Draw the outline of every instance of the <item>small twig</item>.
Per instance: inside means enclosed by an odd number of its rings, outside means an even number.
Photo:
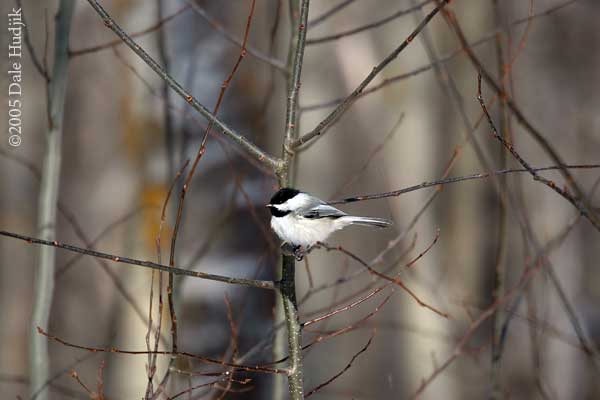
[[[225,135],[231,138],[247,152],[263,164],[272,169],[278,169],[281,161],[271,156],[240,134],[229,127],[220,120],[195,98],[182,87],[178,82],[165,72],[163,68],[149,55],[126,33],[122,29],[108,14],[100,4],[95,0],[87,0],[101,18],[106,26],[110,29],[122,40],[152,69],[181,97],[197,111],[210,122],[211,122]]]
[[[317,17],[311,19],[308,23],[308,28],[310,29],[315,27],[331,17],[343,9],[352,4],[355,0],[342,0],[342,1],[325,12]]]
[[[437,186],[472,180],[485,179],[493,175],[501,175],[505,174],[531,172],[524,167],[523,169],[509,169],[494,171],[490,173],[480,173],[471,175],[447,178],[439,180],[426,182],[416,185],[394,191],[372,194],[356,196],[328,202],[328,204],[341,204],[379,199],[390,197],[396,197],[403,194],[426,188]],[[554,170],[573,169],[595,169],[600,168],[600,164],[580,164],[578,165],[571,165],[553,166],[534,168],[530,168],[535,172]]]
[[[215,123],[214,120],[209,120],[196,156],[180,192],[175,223],[171,240],[169,263],[170,266],[174,266],[177,240],[182,221],[185,199],[195,173],[201,159],[205,153],[207,140],[212,128]],[[255,7],[255,0],[252,0],[245,27],[244,38],[238,58],[226,79],[221,83],[221,89],[211,115],[217,116],[222,101],[225,93],[234,76],[246,55],[246,47]],[[168,280],[167,291],[169,310],[171,317],[171,323],[172,345],[173,351],[177,352],[177,321],[173,297],[174,289],[174,275],[169,273]],[[171,368],[168,368],[161,382],[160,386],[164,386],[169,377]],[[174,364],[176,358],[171,358],[170,367]]]
[[[429,197],[410,221],[396,237],[389,241],[387,247],[383,250],[371,261],[371,265],[382,262],[385,255],[393,249],[400,243],[403,241],[408,232],[414,228],[420,219],[422,217],[442,191],[444,187],[443,185],[438,185],[433,193],[431,193]],[[452,155],[444,168],[442,175],[442,179],[446,179],[458,159],[459,153],[460,152],[459,148],[455,148]],[[416,233],[413,242],[412,247],[414,247],[416,240]]]
[[[84,356],[76,358],[75,360],[59,370],[54,373],[52,377],[49,378],[41,388],[30,396],[30,400],[36,400],[39,393],[44,390],[48,387],[55,387],[56,385],[54,382],[63,377],[64,374],[68,373],[78,365],[91,359],[95,354],[93,353],[89,353]]]
[[[395,292],[395,287],[392,287],[392,293],[387,296],[377,307],[364,317],[348,326],[327,335],[319,337],[312,342],[302,347],[305,350],[318,343],[324,340],[350,331],[355,329],[380,311]],[[306,295],[299,301],[299,305],[304,304],[312,295],[332,287],[336,287],[340,285],[351,281],[362,274],[365,270],[361,270],[353,274],[336,279],[335,281],[323,284],[308,291]],[[283,328],[284,324],[280,323],[274,327],[265,338],[256,344],[242,356],[238,358],[238,362],[244,361],[258,353],[265,350],[272,341],[272,337],[274,333]],[[416,240],[416,234],[413,242],[400,256],[384,269],[386,274],[390,271],[414,248]],[[340,301],[340,305],[345,301],[349,301],[372,287],[370,283],[366,288],[359,290],[355,293],[348,296]],[[322,312],[327,310],[315,310],[312,315]],[[288,357],[277,361],[275,363],[284,362]],[[390,287],[392,283],[388,282],[383,287]]]
[[[115,229],[121,225],[127,223],[131,219],[137,216],[138,213],[145,211],[149,207],[141,205],[143,206],[134,209],[108,225],[96,236],[92,239],[87,239],[87,236],[79,236],[79,237],[88,249],[93,249],[98,243]],[[82,254],[76,254],[60,267],[56,272],[55,277],[58,281],[64,274],[68,272],[72,266],[76,264],[84,255]],[[72,219],[65,214],[66,209],[62,203],[58,203],[58,209],[70,223]]]
[[[188,393],[190,393],[190,395],[193,390],[199,389],[205,387],[217,385],[219,383],[225,380],[223,377],[222,379],[218,379],[211,382],[209,382],[193,386],[181,391],[173,396],[169,396],[168,398],[169,400],[173,400]],[[250,379],[238,380],[232,379],[232,381],[241,384],[247,384],[252,381]]]
[[[236,206],[236,197],[239,189],[236,185],[233,189],[229,200],[227,204],[220,214],[220,218],[212,224],[212,226],[206,231],[212,233],[199,246],[192,254],[193,254],[186,263],[188,269],[192,269],[194,265],[198,265],[201,260],[208,254],[212,246],[218,241],[221,231],[226,227],[228,222],[235,216]]]
[[[486,81],[503,100],[520,125],[525,129],[536,142],[553,161],[557,165],[561,167],[566,164],[558,152],[551,143],[547,140],[543,134],[534,127],[514,101],[499,85],[476,56],[472,49],[468,47],[468,42],[456,17],[452,11],[445,9],[443,13],[447,22],[454,31],[465,52],[472,64],[479,74],[479,80],[482,76]],[[596,229],[600,230],[600,223],[597,218],[597,216],[590,212],[592,209],[584,198],[583,192],[574,178],[566,168],[561,168],[560,170],[568,185],[570,185],[576,196],[583,200],[583,206],[572,202],[580,211],[584,210],[586,218],[593,224]]]
[[[302,347],[302,350],[306,350],[317,344],[321,343],[326,340],[351,332],[361,327],[364,323],[370,319],[382,310],[384,305],[389,301],[396,291],[392,289],[392,293],[388,294],[373,310],[363,317],[357,321],[352,322],[351,324],[331,332],[326,333],[319,336],[307,344]],[[274,365],[285,361],[289,358],[287,357],[276,361],[269,364],[270,365]]]
[[[400,10],[388,16],[377,21],[354,28],[333,34],[320,37],[312,38],[307,39],[307,45],[321,44],[347,37],[369,30],[380,27],[394,20],[419,10],[426,5],[434,1],[435,0],[424,0],[416,5],[409,8]]]
[[[211,16],[207,13],[205,9],[196,2],[189,0],[185,0],[192,9],[198,15],[210,25],[210,27],[222,35],[225,39],[239,47],[244,51],[253,56],[258,60],[273,67],[278,71],[286,75],[287,71],[283,62],[251,46],[246,43],[246,38],[240,39],[228,31],[218,22]]]
[[[97,388],[97,391],[99,398],[98,400],[102,400],[105,398],[104,393],[104,379],[103,377],[106,364],[104,360],[101,360],[100,365],[98,369]]]
[[[169,87],[166,81],[162,80],[160,89],[162,100],[162,114],[163,122],[162,129],[164,133],[165,148],[167,163],[166,169],[168,177],[172,177],[174,173],[175,163],[175,138],[174,123],[170,105],[171,105]],[[171,75],[172,71],[172,65],[167,46],[167,29],[158,29],[156,37],[158,52],[158,59],[166,73]],[[161,0],[156,0],[155,5],[158,23],[164,19],[164,14],[165,1]]]
[[[264,367],[260,366],[249,366],[230,363],[191,353],[182,351],[172,352],[174,351],[138,351],[118,349],[114,347],[108,348],[83,346],[66,341],[56,336],[50,334],[38,327],[37,330],[39,334],[44,336],[51,340],[68,347],[87,351],[95,353],[101,352],[106,353],[113,353],[133,355],[146,355],[150,353],[152,354],[165,355],[176,355],[195,359],[208,364],[219,365],[223,367],[229,367],[234,368],[237,370],[276,374],[287,374],[289,370]]]
[[[306,395],[305,398],[307,398],[314,394],[323,388],[331,383],[351,368],[355,360],[363,353],[368,349],[371,344],[375,334],[375,331],[373,331],[372,335],[364,347],[355,354],[347,365],[338,373],[323,383],[310,390]]]
[[[159,20],[155,23],[142,30],[129,34],[130,38],[138,38],[159,30],[170,21],[190,9],[190,5],[186,5],[173,13]],[[70,57],[75,57],[111,48],[124,44],[123,40],[119,38],[100,44],[80,49],[72,50],[69,53]]]
[[[236,323],[233,315],[233,311],[230,299],[226,291],[225,294],[224,299],[227,311],[227,318],[230,330],[231,336],[230,340],[231,354],[231,358],[232,362],[237,359],[239,349],[238,344],[238,327]],[[225,387],[222,392],[216,400],[223,400],[227,395],[231,389],[232,383],[235,381],[234,376],[234,371],[232,368],[227,376],[227,383]]]
[[[324,134],[351,106],[362,92],[376,76],[404,50],[414,39],[439,11],[450,1],[448,0],[443,0],[441,4],[428,14],[409,36],[393,51],[381,62],[375,67],[350,95],[345,98],[343,102],[312,130],[294,141],[289,147],[293,149],[306,143],[311,140]]]
[[[560,245],[575,225],[576,221],[570,224],[552,239],[548,241],[545,247],[539,250],[531,262],[527,263],[519,280],[511,289],[506,291],[503,296],[499,297],[470,324],[468,329],[456,345],[450,356],[441,364],[425,379],[423,379],[420,386],[410,398],[415,399],[419,397],[431,383],[463,353],[466,346],[471,338],[485,321],[493,316],[498,308],[502,306],[521,293],[521,290],[525,288],[542,267],[544,258],[546,258],[550,252]]]
[[[316,294],[333,287],[338,287],[342,285],[353,281],[369,271],[365,269],[361,269],[352,273],[341,276],[333,281],[324,283],[308,291],[302,299],[299,304],[303,304]],[[415,234],[411,243],[403,252],[392,261],[382,268],[383,272],[387,274],[391,272],[415,247],[416,243],[417,235]],[[369,283],[366,287],[362,288],[354,293],[350,294],[340,301],[347,301],[368,290],[372,287],[372,283]],[[377,256],[369,263],[372,267],[383,262],[383,256]],[[325,311],[323,310],[315,310],[313,313]],[[384,252],[387,252],[388,247]]]
[[[311,325],[332,317],[338,314],[349,310],[368,300],[389,286],[388,284],[377,288],[373,290],[365,296],[358,299],[349,304],[331,311],[325,314],[302,323],[302,327],[305,328]]]
[[[441,57],[434,63],[430,63],[417,68],[405,73],[393,76],[385,79],[380,83],[365,90],[358,96],[358,100],[372,93],[380,90],[390,85],[418,75],[431,70],[438,65],[445,64],[459,56],[464,54],[464,47],[460,48]],[[561,9],[574,3],[580,0],[570,0],[563,3],[527,17],[516,19],[509,24],[509,27],[516,27],[521,25],[530,23],[530,21],[553,14]],[[334,107],[342,103],[346,97],[341,97],[335,99],[301,107],[301,112],[315,111],[320,109]],[[502,31],[496,29],[477,40],[467,43],[468,47],[473,48],[489,42],[496,39],[496,35]]]
[[[79,378],[79,374],[74,370],[70,371],[70,375],[85,391],[89,396],[92,399],[96,399],[98,398],[97,394],[87,387],[83,381]]]
[[[399,286],[413,298],[420,306],[428,309],[445,318],[449,318],[449,315],[424,302],[411,290],[407,287],[399,277],[391,277],[374,269],[365,261],[353,253],[340,246],[334,247],[329,246],[323,243],[318,244],[329,251],[334,250],[341,252],[345,254],[356,261],[365,268],[372,274],[378,277],[393,283]],[[414,263],[423,256],[437,241],[439,237],[439,228],[436,233],[436,236],[433,242],[428,248],[428,249],[418,256],[413,262]]]
[[[265,87],[262,105],[258,109],[259,120],[260,126],[264,127],[266,126],[265,121],[267,117],[267,110],[275,92],[275,81],[273,71],[274,67],[269,69],[268,81]],[[269,40],[268,53],[269,57],[274,57],[276,53],[276,37],[280,25],[282,4],[283,0],[277,0],[275,3],[274,20],[270,30],[269,31]],[[286,68],[286,76],[288,75]],[[262,130],[266,132],[266,129]]]
[[[166,210],[173,190],[177,182],[189,164],[189,158],[178,171],[172,181],[162,206],[160,221],[158,232],[155,240],[157,256],[157,263],[162,264],[161,249],[161,238],[164,225],[166,221]],[[157,352],[162,325],[163,297],[162,291],[163,287],[163,279],[162,272],[159,271],[159,280],[158,284],[159,290],[158,321],[155,338],[154,349]],[[157,354],[149,354],[148,371],[148,382],[146,392],[146,398],[152,398],[153,390],[153,381],[156,370],[156,366]],[[152,278],[150,286],[148,328],[146,338],[147,350],[150,351],[150,336],[152,329],[152,313],[154,280],[155,272],[153,269],[152,274]],[[171,314],[172,322],[172,347],[173,351],[177,351],[177,341],[176,318],[174,312]],[[173,306],[172,287],[169,287],[168,294],[169,307],[171,311]],[[161,4],[158,4],[159,9]]]
[[[496,228],[497,242],[495,246],[494,257],[492,300],[494,301],[504,293],[506,284],[506,272],[507,268],[506,259],[508,248],[508,225],[509,217],[507,204],[499,198],[497,203]],[[507,50],[509,59],[512,51],[512,37],[507,24],[503,23],[503,14],[500,0],[493,0],[494,20],[496,27],[503,26],[505,31],[496,35],[495,46],[496,53],[497,75],[503,78],[508,78],[512,83],[511,66],[506,66],[506,59],[503,38],[506,34],[508,42]],[[500,389],[499,379],[500,375],[502,351],[499,345],[502,323],[505,315],[502,309],[498,309],[492,320],[492,332],[490,366],[490,384],[492,396]],[[500,120],[500,133],[510,140],[511,134],[510,116],[504,102],[500,100],[498,112]],[[508,163],[508,153],[499,147],[500,168],[506,168]],[[498,182],[498,188],[506,193],[507,186],[506,177],[499,177]],[[504,79],[500,79],[503,91],[509,91]],[[537,353],[537,343],[532,340],[533,353]],[[533,11],[533,0],[530,0],[530,16]],[[530,333],[533,339],[534,330],[530,328]],[[526,29],[527,33],[532,24],[528,24]],[[525,36],[521,43],[525,43]],[[516,53],[514,59],[516,60]]]
[[[384,149],[386,144],[394,136],[404,119],[405,114],[401,113],[396,122],[392,128],[384,137],[381,141],[369,154],[360,169],[350,175],[350,178],[345,182],[339,188],[332,197],[336,197],[345,191],[345,189],[360,179],[360,178],[367,169],[375,157]]]
[[[529,165],[520,155],[515,149],[513,145],[507,142],[505,138],[498,134],[497,130],[484,102],[481,91],[481,84],[482,76],[480,72],[477,77],[477,98],[482,109],[486,116],[492,132],[493,137],[499,141],[512,155],[532,176],[535,181],[539,181],[547,186],[569,201],[599,232],[600,230],[600,223],[594,218],[590,214],[586,208],[565,189],[560,188],[552,181],[538,174],[536,170]],[[561,166],[560,171],[566,171],[565,167]]]
[[[49,29],[49,25],[48,10],[46,7],[44,10],[44,23],[45,31],[44,50],[42,60],[42,64],[45,71],[49,74],[48,57],[49,47],[48,45],[50,36]]]
[[[557,292],[560,301],[567,315],[575,333],[586,355],[589,356],[596,373],[598,374],[600,370],[600,365],[598,355],[598,351],[595,345],[587,339],[583,328],[583,324],[577,315],[573,306],[565,294],[555,273],[551,261],[547,258],[543,261],[546,265],[546,271],[552,284]],[[516,314],[516,310],[522,297],[521,293],[507,309],[507,317],[504,321],[500,331],[497,355],[501,357],[505,347],[508,333],[509,325]],[[564,230],[562,235],[553,240],[554,243],[559,243],[565,240],[569,231],[581,220],[581,215],[577,215]],[[530,226],[527,223],[524,228],[525,233],[538,251],[541,251],[541,247],[534,235]],[[600,184],[600,177],[594,184],[587,195],[589,200],[593,199],[594,195]]]

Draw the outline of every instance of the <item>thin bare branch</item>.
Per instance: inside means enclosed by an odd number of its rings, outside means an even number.
[[[115,255],[78,247],[73,245],[46,240],[2,230],[0,236],[10,237],[16,239],[24,241],[30,244],[36,244],[58,248],[77,253],[109,260],[114,262],[132,265],[159,270],[172,273],[176,275],[180,275],[232,284],[273,290],[277,286],[276,282],[236,278],[212,274],[173,267],[148,261],[144,261]]]
[[[315,27],[325,21],[356,1],[357,0],[342,0],[341,2],[332,7],[328,10],[322,14],[312,19],[308,23],[308,28],[311,29]]]
[[[179,199],[173,233],[171,239],[169,265],[174,267],[177,240],[182,221],[185,199],[195,173],[201,159],[205,153],[207,140],[215,122],[210,119],[191,168],[181,189]],[[255,0],[252,0],[248,16],[246,22],[243,41],[240,53],[230,72],[221,85],[221,88],[211,115],[217,116],[226,91],[234,77],[247,53],[246,48],[255,8]],[[169,273],[168,280],[167,291],[169,310],[171,317],[172,348],[175,353],[177,350],[177,320],[176,316],[173,296],[174,292],[174,275]],[[170,361],[170,365],[161,382],[160,387],[164,387],[170,375],[171,368],[175,362],[174,356]]]
[[[552,144],[545,138],[543,134],[534,127],[514,101],[500,86],[494,79],[481,62],[470,47],[454,13],[450,10],[444,9],[443,14],[447,22],[453,29],[464,50],[472,64],[479,74],[479,80],[482,76],[485,80],[504,101],[518,122],[530,135],[553,161],[559,166],[563,166],[566,164]],[[585,198],[583,192],[574,178],[566,168],[561,168],[560,170],[567,183],[575,193],[575,196],[583,200],[583,204],[578,205],[573,203],[577,208],[584,211],[587,219],[600,231],[600,222]]]
[[[450,366],[458,357],[462,355],[469,341],[485,321],[494,315],[497,309],[505,304],[520,293],[538,273],[542,267],[544,257],[547,257],[549,253],[562,243],[567,234],[569,233],[575,224],[569,224],[566,228],[549,241],[544,248],[539,251],[531,262],[527,263],[521,276],[518,282],[501,297],[497,298],[495,302],[479,315],[470,325],[462,337],[457,343],[450,355],[443,363],[436,367],[432,373],[427,378],[423,379],[419,387],[410,398],[415,399],[419,398],[430,384]]]
[[[441,56],[436,62],[427,64],[402,74],[390,77],[385,79],[380,83],[365,90],[359,94],[357,99],[363,98],[392,84],[398,83],[404,80],[434,69],[438,65],[445,64],[459,56],[464,54],[463,46],[461,48]],[[570,0],[563,3],[527,17],[516,19],[509,24],[510,28],[519,26],[523,24],[527,24],[536,19],[550,15],[580,0]],[[345,96],[335,99],[300,107],[301,112],[308,112],[337,106],[345,100]],[[469,48],[474,48],[496,39],[496,36],[501,33],[501,30],[495,29],[477,40],[468,43]]]
[[[209,382],[192,386],[180,392],[173,396],[168,397],[169,400],[174,400],[186,394],[191,394],[193,390],[199,389],[205,387],[215,386],[219,383],[224,381],[227,378],[222,378]],[[241,384],[248,384],[252,379],[239,380],[231,379],[231,381]]]
[[[393,13],[388,16],[377,21],[354,28],[333,34],[314,38],[307,39],[307,45],[321,44],[352,36],[359,33],[383,26],[388,23],[403,16],[408,15],[420,9],[426,5],[434,1],[435,0],[424,0],[416,5]]]
[[[404,50],[431,20],[450,0],[442,0],[441,4],[431,11],[407,38],[381,62],[375,67],[350,95],[345,98],[343,102],[312,130],[299,138],[292,143],[291,148],[296,148],[324,134],[351,106],[362,92],[376,76]]]
[[[488,111],[482,96],[481,89],[481,84],[482,76],[480,72],[477,78],[477,97],[481,107],[486,116],[492,132],[493,137],[499,141],[512,155],[532,176],[535,181],[538,181],[544,184],[556,192],[567,200],[600,232],[600,223],[589,212],[582,203],[582,199],[578,200],[566,190],[558,187],[554,182],[538,174],[536,170],[529,165],[520,155],[515,149],[513,145],[507,142],[505,138],[498,133],[494,123]],[[561,166],[560,171],[566,171],[567,169]],[[569,172],[567,176],[571,176]]]
[[[368,300],[389,286],[389,284],[378,287],[370,292],[366,295],[356,300],[351,303],[344,306],[328,312],[315,318],[309,320],[302,323],[302,327],[305,328],[311,325],[332,317],[342,312],[350,310]]]
[[[449,315],[424,302],[410,289],[409,289],[399,277],[391,277],[372,268],[367,262],[363,260],[355,254],[340,246],[333,247],[322,243],[318,244],[329,251],[336,250],[348,256],[357,262],[365,268],[372,274],[399,286],[413,298],[420,306],[428,309],[445,318],[449,318]],[[422,253],[418,257],[415,261],[422,257],[437,241],[439,237],[439,228],[432,244]]]
[[[239,47],[244,51],[253,56],[264,63],[273,67],[278,71],[284,74],[287,74],[287,70],[283,62],[247,44],[245,39],[241,39],[237,37],[224,28],[221,24],[212,17],[208,13],[200,4],[192,0],[185,0],[192,8],[196,14],[200,16],[204,20],[216,31],[224,37],[225,39]]]
[[[355,354],[347,365],[338,373],[326,381],[312,389],[306,394],[305,398],[307,398],[314,394],[320,390],[324,387],[328,385],[338,378],[351,368],[355,360],[363,353],[368,349],[371,344],[375,334],[375,332],[373,332],[370,338],[364,347]]]
[[[49,339],[65,346],[82,350],[98,353],[98,352],[119,354],[138,355],[146,355],[150,353],[154,354],[171,356],[174,355],[181,356],[197,360],[209,364],[218,365],[224,367],[228,367],[235,368],[236,370],[257,372],[273,374],[285,374],[289,372],[285,369],[277,369],[259,366],[250,366],[234,364],[187,352],[179,351],[178,352],[166,351],[150,352],[146,351],[124,350],[112,347],[113,348],[108,348],[84,346],[72,343],[50,334],[38,327],[37,332]]]
[[[274,170],[280,167],[281,161],[268,154],[246,138],[229,127],[219,119],[212,113],[194,97],[185,90],[178,82],[165,72],[163,68],[149,55],[126,33],[122,29],[109,15],[99,3],[95,0],[87,0],[90,4],[99,15],[106,26],[110,29],[122,40],[152,69],[181,97],[197,111],[210,122],[214,124],[222,133],[232,139],[239,145],[249,154],[253,156],[264,165]]]
[[[528,173],[529,169],[509,169],[494,171],[490,173],[481,173],[458,177],[454,177],[433,181],[424,182],[420,184],[401,189],[395,191],[364,195],[355,196],[328,202],[328,204],[342,204],[360,201],[365,201],[399,196],[407,193],[426,188],[460,182],[474,180],[486,179],[493,175],[500,175],[516,173]],[[537,172],[554,170],[559,171],[563,169],[595,169],[600,168],[600,164],[581,164],[577,165],[550,166],[544,167],[531,167],[532,171]]]
[[[385,147],[388,142],[393,138],[404,119],[405,114],[401,113],[396,122],[392,128],[376,146],[371,150],[362,166],[358,170],[351,174],[349,179],[341,185],[339,189],[336,191],[332,197],[336,197],[342,194],[349,186],[358,181],[368,168],[371,163],[375,158]]]
[[[128,36],[132,38],[142,37],[148,34],[162,29],[165,25],[190,9],[190,5],[186,5],[173,13],[165,17],[160,19],[155,23],[142,30],[132,33]],[[80,49],[72,50],[69,52],[70,57],[76,57],[116,47],[125,43],[121,38],[115,39],[102,44],[92,46]]]

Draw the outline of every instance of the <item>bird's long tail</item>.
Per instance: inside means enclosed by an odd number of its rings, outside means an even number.
[[[368,226],[373,226],[383,228],[390,226],[393,223],[385,219],[370,217],[346,216],[341,218],[345,219],[349,224],[354,224]]]

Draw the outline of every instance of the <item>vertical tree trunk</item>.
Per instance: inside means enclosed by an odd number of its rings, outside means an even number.
[[[41,185],[38,208],[38,215],[39,237],[48,240],[54,240],[56,227],[56,216],[61,160],[61,150],[64,107],[67,83],[69,33],[75,3],[74,0],[61,0],[56,20],[54,55],[54,64],[48,91],[49,129],[46,139],[46,149],[43,162]],[[55,247],[43,246],[39,248],[38,266],[36,275],[30,344],[30,394],[40,400],[48,399],[48,391],[44,388],[49,378],[49,360],[47,338],[37,333],[38,326],[48,332],[48,327],[54,287]]]

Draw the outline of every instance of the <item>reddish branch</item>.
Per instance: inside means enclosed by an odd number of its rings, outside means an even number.
[[[217,386],[221,382],[226,379],[218,379],[213,381],[198,385],[192,386],[180,392],[173,396],[168,397],[169,400],[173,400],[186,394],[191,394],[193,390],[199,389],[204,387]],[[250,383],[252,379],[246,379],[242,380],[232,379],[230,377],[230,380],[236,383],[242,384],[244,385]]]
[[[181,168],[177,172],[170,185],[162,207],[158,232],[155,240],[158,264],[162,263],[161,250],[161,240],[162,232],[166,219],[166,214],[167,206],[173,190],[177,182],[189,164],[189,160],[186,160]],[[162,326],[163,296],[163,279],[162,272],[159,272],[159,279],[158,283],[159,291],[158,320],[154,344],[154,352],[158,351],[159,340]],[[148,382],[146,392],[146,398],[153,398],[153,381],[156,370],[156,366],[157,354],[148,353]],[[152,317],[153,296],[155,272],[153,269],[150,287],[149,306],[149,319],[146,340],[147,350],[150,351],[150,336],[153,324]],[[175,315],[172,311],[171,314],[172,350],[177,352],[177,328]],[[172,306],[172,291],[168,291],[170,311]]]
[[[334,316],[342,312],[347,311],[370,299],[378,293],[391,285],[387,284],[388,285],[381,286],[373,290],[367,295],[360,298],[345,306],[338,308],[318,317],[312,319],[302,323],[302,327],[305,328],[315,323],[317,323]]]
[[[581,200],[578,200],[565,189],[559,187],[552,181],[538,174],[536,170],[529,165],[515,149],[513,145],[507,142],[505,138],[498,134],[497,130],[484,102],[481,91],[481,82],[482,76],[479,72],[477,80],[477,97],[480,105],[489,123],[493,137],[499,141],[511,154],[532,176],[535,181],[539,181],[547,186],[569,201],[599,232],[600,230],[600,224],[581,203]],[[560,171],[566,171],[566,169],[561,167]]]
[[[233,368],[236,370],[257,372],[275,374],[288,374],[288,369],[278,369],[259,366],[251,366],[229,363],[195,354],[182,351],[141,351],[125,350],[112,347],[113,348],[105,348],[84,346],[68,342],[56,336],[50,334],[38,327],[38,333],[52,340],[65,346],[95,353],[99,352],[108,353],[113,353],[133,355],[144,355],[151,354],[175,356],[181,356],[197,360],[205,363],[210,364]]]
[[[176,245],[179,231],[181,226],[184,206],[186,195],[198,165],[206,149],[206,143],[210,132],[214,124],[214,120],[210,119],[206,129],[199,149],[180,193],[175,223],[171,241],[169,264],[173,268],[175,264],[175,259]],[[255,7],[255,0],[252,0],[250,11],[247,20],[242,48],[237,60],[228,76],[222,84],[220,92],[214,108],[212,114],[216,119],[225,92],[238,69],[242,61],[246,55],[246,47]],[[173,353],[177,353],[177,321],[173,299],[174,285],[174,275],[170,273],[168,279],[167,293],[169,308],[171,319],[172,347]],[[165,385],[170,373],[170,367],[161,381],[161,386]],[[171,366],[175,360],[171,358]]]
[[[434,307],[429,305],[421,300],[412,290],[407,287],[399,277],[391,277],[374,269],[370,265],[355,254],[347,250],[341,246],[332,247],[322,243],[320,245],[329,251],[336,250],[345,254],[357,262],[369,271],[371,274],[388,281],[400,287],[410,295],[420,306],[428,309],[445,318],[449,318],[448,314],[441,311]],[[413,263],[422,257],[437,241],[439,237],[439,228],[434,239],[434,240],[430,246],[415,259]]]
[[[347,365],[338,373],[329,379],[308,392],[305,397],[305,398],[309,397],[331,383],[342,375],[351,368],[355,360],[363,353],[368,349],[371,344],[375,334],[375,332],[373,332],[370,338],[364,347],[355,354]]]
[[[233,130],[220,120],[203,105],[193,96],[189,93],[174,79],[143,49],[116,23],[98,2],[97,0],[87,0],[88,2],[100,16],[106,26],[110,29],[139,56],[144,63],[145,63],[181,97],[193,108],[206,119],[218,127],[219,131],[233,140],[257,160],[268,168],[272,169],[279,168],[282,161],[268,154],[245,137]]]
[[[496,310],[524,288],[529,281],[540,268],[541,264],[537,259],[533,267],[527,267],[518,284],[513,287],[506,295],[496,300],[493,305],[480,314],[470,325],[466,332],[457,344],[454,349],[451,356],[447,360],[434,370],[434,371],[428,378],[424,379],[418,389],[410,398],[415,399],[419,397],[433,380],[438,376],[454,361],[462,354],[471,338],[486,320],[495,314]]]
[[[538,251],[534,259],[530,262],[526,264],[518,283],[514,285],[511,289],[506,291],[504,295],[496,299],[493,304],[480,314],[470,325],[465,333],[456,345],[450,357],[443,363],[435,368],[431,375],[427,378],[423,380],[416,392],[411,397],[412,400],[418,398],[433,381],[460,356],[464,353],[466,347],[471,338],[486,320],[494,315],[498,309],[522,293],[532,279],[542,268],[549,253],[562,243],[572,229],[577,223],[578,218],[571,223],[551,240],[547,242],[546,246]]]
[[[86,248],[91,249],[107,234],[113,229],[119,225],[125,222],[142,210],[143,208],[138,208],[128,213],[110,224],[97,236],[93,239],[89,238],[78,219],[69,209],[64,203],[59,200],[57,204],[57,208],[59,212],[71,226],[78,239],[82,241]],[[135,300],[133,295],[128,292],[127,288],[123,285],[118,276],[103,260],[96,260],[101,268],[108,276],[115,287],[125,300],[132,308],[137,316],[145,323],[148,323],[142,310]],[[25,168],[39,181],[42,177],[37,166],[28,160],[16,154],[7,152],[0,148],[0,154],[9,159],[14,161]],[[55,279],[59,279],[73,265],[79,260],[82,255],[80,254],[75,256],[62,266],[58,268],[55,274]]]
[[[170,262],[174,262],[174,255],[177,237],[181,222],[185,197],[200,160],[205,152],[207,138],[214,124],[214,120],[210,120],[204,134],[201,145],[195,158],[190,171],[188,174],[180,194],[176,220],[171,243],[171,258]],[[250,12],[247,21],[242,48],[237,60],[228,76],[222,84],[220,92],[215,106],[213,110],[212,114],[216,116],[219,110],[224,94],[246,54],[246,45],[248,37],[255,6],[255,0],[253,0],[251,6]]]
[[[233,315],[232,305],[228,296],[226,292],[224,298],[227,311],[227,318],[231,333],[230,343],[231,351],[231,359],[233,363],[237,358],[239,349],[238,344],[238,328]],[[232,387],[233,382],[235,381],[234,376],[234,371],[232,368],[229,372],[226,386],[223,389],[220,395],[216,400],[223,400],[230,391]],[[225,359],[225,356],[222,358]]]
[[[516,119],[545,152],[557,165],[563,167],[565,163],[557,151],[541,132],[537,130],[513,100],[501,87],[487,70],[469,46],[461,27],[454,13],[451,10],[445,9],[443,13],[447,22],[453,29],[466,54],[474,67],[485,80],[503,100]],[[591,211],[592,209],[585,198],[583,192],[569,171],[565,168],[561,168],[560,171],[569,186],[571,186],[577,197],[583,200],[583,204],[577,204],[571,201],[576,208],[593,224],[596,229],[600,230],[600,223],[596,215]]]
[[[283,74],[287,74],[287,71],[283,62],[248,45],[246,39],[242,40],[226,30],[222,25],[207,13],[205,9],[196,2],[192,0],[186,0],[196,13],[210,25],[210,27],[222,35],[225,39],[246,51],[257,59],[271,66]]]
[[[309,343],[303,346],[301,350],[306,350],[317,344],[329,339],[351,332],[362,326],[366,322],[378,313],[383,307],[391,298],[395,292],[394,290],[393,292],[389,294],[370,312],[359,320],[355,321],[350,324],[346,326],[333,331],[324,333],[314,339]],[[281,359],[276,361],[267,365],[273,365],[284,362],[290,357],[285,357]]]

